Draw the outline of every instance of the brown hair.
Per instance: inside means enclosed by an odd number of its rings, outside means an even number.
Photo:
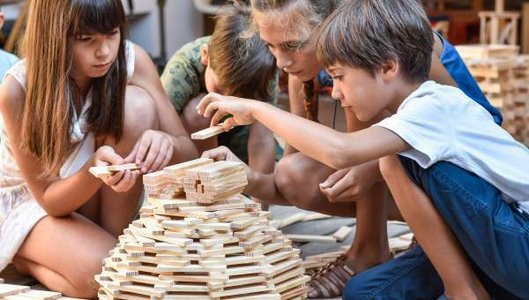
[[[27,60],[27,84],[23,116],[22,145],[41,160],[45,175],[55,175],[75,146],[70,140],[72,120],[75,110],[74,103],[81,100],[75,84],[70,77],[72,65],[72,46],[75,36],[85,33],[98,33],[107,34],[118,27],[121,32],[121,39],[117,58],[106,75],[93,80],[92,91],[92,106],[87,113],[88,129],[96,134],[109,134],[119,141],[123,130],[123,121],[124,99],[127,77],[124,44],[124,40],[126,19],[121,2],[117,0],[31,0],[27,28],[23,43],[23,54]]]
[[[214,32],[210,40],[209,51],[210,65],[219,79],[219,85],[225,94],[242,97],[270,101],[274,99],[275,94],[271,92],[278,87],[272,87],[277,71],[275,59],[261,40],[258,33],[249,33],[250,13],[248,7],[238,2],[233,2],[223,7],[218,17]]]
[[[392,60],[397,61],[400,65],[402,75],[405,79],[413,81],[422,81],[427,80],[431,64],[431,56],[433,44],[433,35],[429,22],[422,6],[417,0],[354,0],[345,3],[330,16],[323,25],[317,43],[317,57],[326,67],[338,62],[347,65],[361,68],[373,75],[380,69],[385,62]]]

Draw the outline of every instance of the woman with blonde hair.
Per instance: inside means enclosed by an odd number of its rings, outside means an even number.
[[[162,89],[155,67],[145,51],[125,39],[126,19],[121,0],[32,0],[30,6],[22,60],[10,69],[0,89],[0,109],[3,119],[0,123],[0,245],[0,271],[10,262],[22,273],[30,274],[50,289],[75,297],[95,297],[98,288],[93,276],[100,271],[102,260],[115,245],[116,238],[131,221],[137,210],[142,189],[140,174],[159,170],[169,163],[197,157],[197,152]],[[117,172],[101,180],[88,173],[91,166],[136,162],[141,170]]]

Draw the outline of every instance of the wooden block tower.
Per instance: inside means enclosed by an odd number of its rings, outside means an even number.
[[[291,247],[291,241],[268,223],[269,212],[261,211],[260,205],[240,194],[247,183],[246,175],[242,163],[216,162],[206,159],[198,159],[166,168],[161,172],[145,175],[144,183],[148,201],[140,211],[140,218],[132,223],[119,238],[119,242],[104,261],[102,272],[95,277],[101,286],[99,293],[100,299],[283,299],[305,299],[309,277],[305,276],[298,250]]]
[[[520,55],[518,46],[498,45],[465,45],[456,47],[458,51],[465,61],[471,73],[492,105],[500,109],[504,118],[503,126],[515,139],[529,146],[529,57]]]

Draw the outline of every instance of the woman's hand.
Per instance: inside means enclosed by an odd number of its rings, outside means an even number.
[[[142,173],[138,170],[127,170],[115,172],[109,176],[101,177],[101,180],[107,185],[111,187],[114,191],[119,192],[125,192],[131,189],[135,184],[137,179]],[[97,149],[94,155],[94,160],[93,164],[96,166],[119,165],[124,164],[125,160],[115,152],[113,148],[107,145],[104,145]]]
[[[226,96],[214,93],[208,93],[200,102],[197,107],[198,114],[202,115],[208,119],[213,114],[211,121],[211,126],[216,125],[227,115],[232,115],[228,118],[222,123],[225,130],[229,130],[235,126],[252,124],[256,121],[253,117],[252,112],[253,104],[256,100],[252,100],[230,96]]]
[[[154,130],[147,130],[142,135],[137,142],[129,155],[123,160],[127,163],[133,162],[140,166],[143,173],[149,173],[160,170],[168,165],[172,157],[174,149],[171,136],[165,132]]]

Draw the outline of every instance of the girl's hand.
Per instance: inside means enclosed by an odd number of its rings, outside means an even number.
[[[252,114],[252,109],[254,100],[239,98],[230,96],[226,96],[214,93],[208,93],[200,102],[197,107],[198,114],[202,115],[207,118],[211,117],[212,113],[214,113],[211,121],[211,126],[216,125],[227,115],[231,115],[232,116],[223,121],[224,130],[229,130],[235,126],[252,124],[256,121]]]
[[[149,173],[160,170],[169,164],[174,150],[171,136],[165,132],[154,130],[147,130],[142,135],[135,145],[132,151],[124,160],[127,163],[133,162],[140,166],[143,173]]]
[[[129,190],[133,187],[137,179],[141,172],[137,170],[127,170],[113,173],[109,176],[103,177],[101,179],[105,184],[111,187],[114,191],[119,192],[125,192]],[[94,166],[120,165],[125,163],[124,159],[116,153],[112,147],[105,145],[97,149],[94,155]]]

